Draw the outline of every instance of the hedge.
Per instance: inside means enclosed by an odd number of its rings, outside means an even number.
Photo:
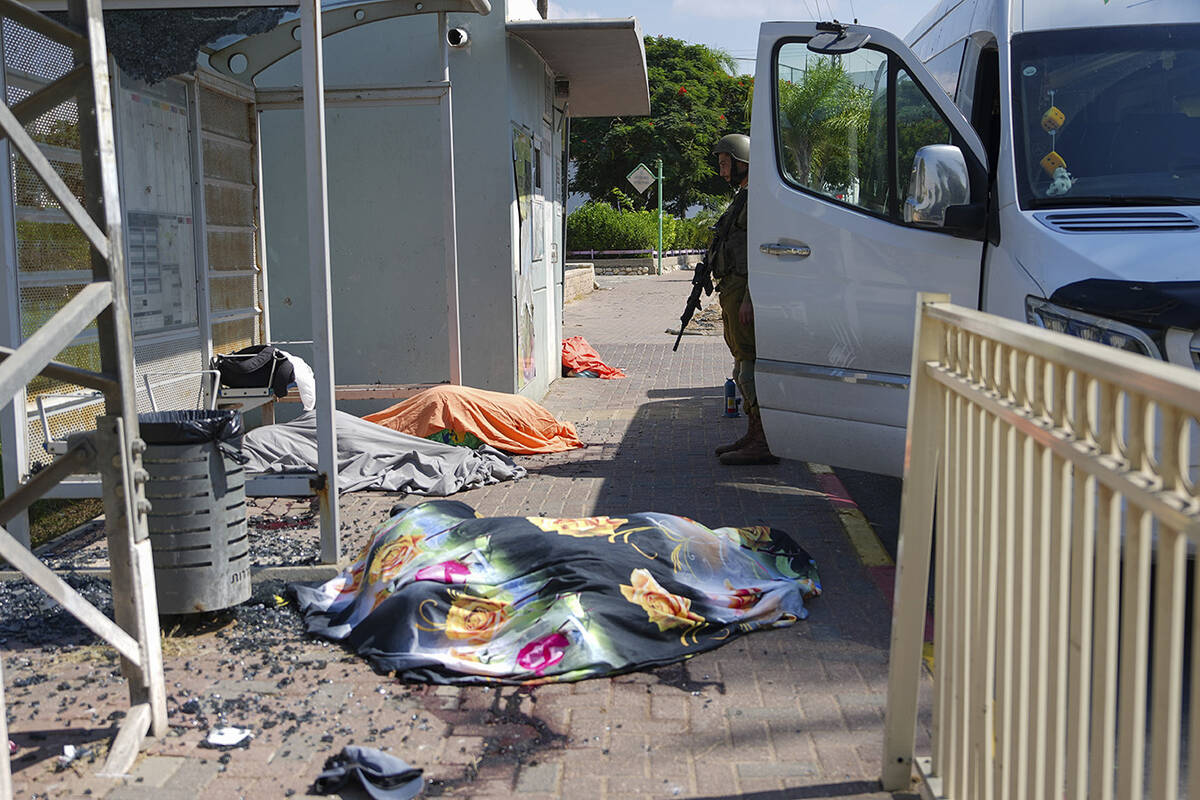
[[[568,251],[593,250],[652,250],[658,247],[658,211],[639,211],[619,210],[604,202],[589,202],[570,214],[567,221],[567,247]],[[662,221],[663,249],[703,249],[712,235],[708,226],[691,219],[680,219],[665,213]]]

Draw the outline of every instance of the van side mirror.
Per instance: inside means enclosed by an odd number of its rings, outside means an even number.
[[[947,209],[954,206],[962,206],[970,203],[970,180],[963,152],[957,146],[944,144],[923,146],[915,153],[907,196],[904,203],[903,214],[905,222],[922,227],[945,228],[947,224]]]

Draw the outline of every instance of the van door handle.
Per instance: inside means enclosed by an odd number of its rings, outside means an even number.
[[[790,256],[802,258],[806,258],[811,254],[811,250],[809,246],[803,244],[795,245],[787,245],[780,243],[760,244],[760,251],[768,255],[781,256]]]

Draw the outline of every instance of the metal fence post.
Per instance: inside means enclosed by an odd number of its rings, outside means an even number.
[[[908,789],[911,780],[931,546],[942,411],[940,386],[925,375],[926,363],[939,359],[941,325],[923,319],[923,309],[928,303],[949,302],[949,295],[922,293],[917,296],[906,448],[890,652],[882,782],[885,791]]]

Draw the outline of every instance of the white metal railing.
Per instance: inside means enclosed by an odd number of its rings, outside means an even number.
[[[949,304],[945,294],[918,297],[883,764],[884,789],[907,788],[915,764],[927,793],[944,798],[1153,798],[1200,797],[1200,712],[1183,708],[1183,685],[1200,686],[1200,653],[1185,664],[1185,616],[1191,606],[1190,640],[1200,638],[1200,609],[1187,593],[1187,560],[1200,538],[1200,506],[1192,461],[1200,430],[1200,376],[1189,370]],[[933,701],[930,756],[913,757],[930,557],[935,557]]]

